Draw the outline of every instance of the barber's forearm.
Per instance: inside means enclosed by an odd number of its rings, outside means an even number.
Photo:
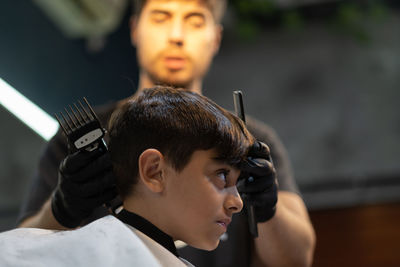
[[[64,230],[68,228],[66,228],[60,224],[58,222],[54,217],[51,208],[51,201],[49,198],[44,204],[39,212],[32,216],[27,218],[20,223],[19,228],[23,227],[36,228],[48,229],[55,230]]]
[[[302,200],[298,195],[288,192],[279,192],[276,213],[272,219],[264,223],[258,223],[259,237],[255,239],[255,253],[253,266],[311,266],[315,244],[315,234],[307,213],[305,206]]]

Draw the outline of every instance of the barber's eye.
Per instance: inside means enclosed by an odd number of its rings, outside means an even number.
[[[153,13],[151,16],[151,20],[156,23],[160,23],[165,22],[168,18],[169,17],[168,14],[164,13],[160,13],[162,12],[158,13]]]
[[[187,18],[188,25],[192,26],[196,28],[199,28],[205,25],[205,18],[203,16],[197,15],[193,15]]]

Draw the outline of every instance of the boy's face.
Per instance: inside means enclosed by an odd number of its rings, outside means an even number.
[[[207,71],[211,62],[219,47],[221,35],[221,27],[217,25],[211,12],[201,1],[195,0],[148,0],[144,6],[140,15],[132,24],[131,33],[132,42],[136,46],[138,59],[141,70],[141,74],[147,75],[154,83],[160,83],[183,87],[189,86],[193,81],[202,79]]]
[[[175,239],[181,240],[194,247],[207,250],[213,250],[218,246],[220,237],[226,230],[232,218],[233,214],[241,211],[243,204],[236,188],[236,181],[241,171],[221,161],[215,160],[216,154],[214,150],[198,150],[193,153],[189,162],[182,171],[178,172],[171,167],[166,168],[165,205],[166,211],[170,220],[168,224],[168,233]]]

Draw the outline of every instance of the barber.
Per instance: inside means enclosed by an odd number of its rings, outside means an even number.
[[[315,240],[315,235],[304,203],[299,193],[292,174],[289,161],[283,145],[272,129],[263,123],[247,117],[247,126],[254,136],[261,142],[249,151],[249,162],[255,161],[261,164],[242,166],[243,172],[255,176],[262,186],[260,190],[251,186],[242,188],[244,202],[255,206],[259,236],[255,239],[249,234],[246,215],[242,214],[239,220],[230,226],[226,241],[222,242],[220,248],[211,253],[204,253],[188,247],[182,249],[181,254],[190,261],[199,266],[311,266]],[[136,49],[140,69],[138,91],[159,84],[166,84],[184,88],[201,94],[203,79],[219,49],[222,36],[222,27],[220,23],[225,7],[225,0],[210,0],[188,1],[174,0],[168,1],[149,0],[145,1],[134,1],[135,11],[131,20],[131,40]],[[53,229],[65,229],[78,227],[109,213],[102,205],[116,196],[110,159],[107,153],[76,153],[69,155],[65,140],[60,131],[48,144],[40,160],[39,167],[28,196],[24,203],[19,221],[19,227],[33,227]],[[118,103],[113,103],[96,111],[103,125],[107,125],[108,119]],[[268,161],[270,153],[274,161],[274,166]]]

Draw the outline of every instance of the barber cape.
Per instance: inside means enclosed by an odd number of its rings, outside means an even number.
[[[183,259],[178,258],[173,254],[162,246],[141,232],[129,225],[125,224],[113,216],[109,215],[76,230],[58,231],[33,228],[21,228],[8,231],[0,234],[0,266],[16,266],[20,267],[29,266],[69,266],[77,267],[80,266],[143,266],[147,267],[174,266],[194,266]]]

